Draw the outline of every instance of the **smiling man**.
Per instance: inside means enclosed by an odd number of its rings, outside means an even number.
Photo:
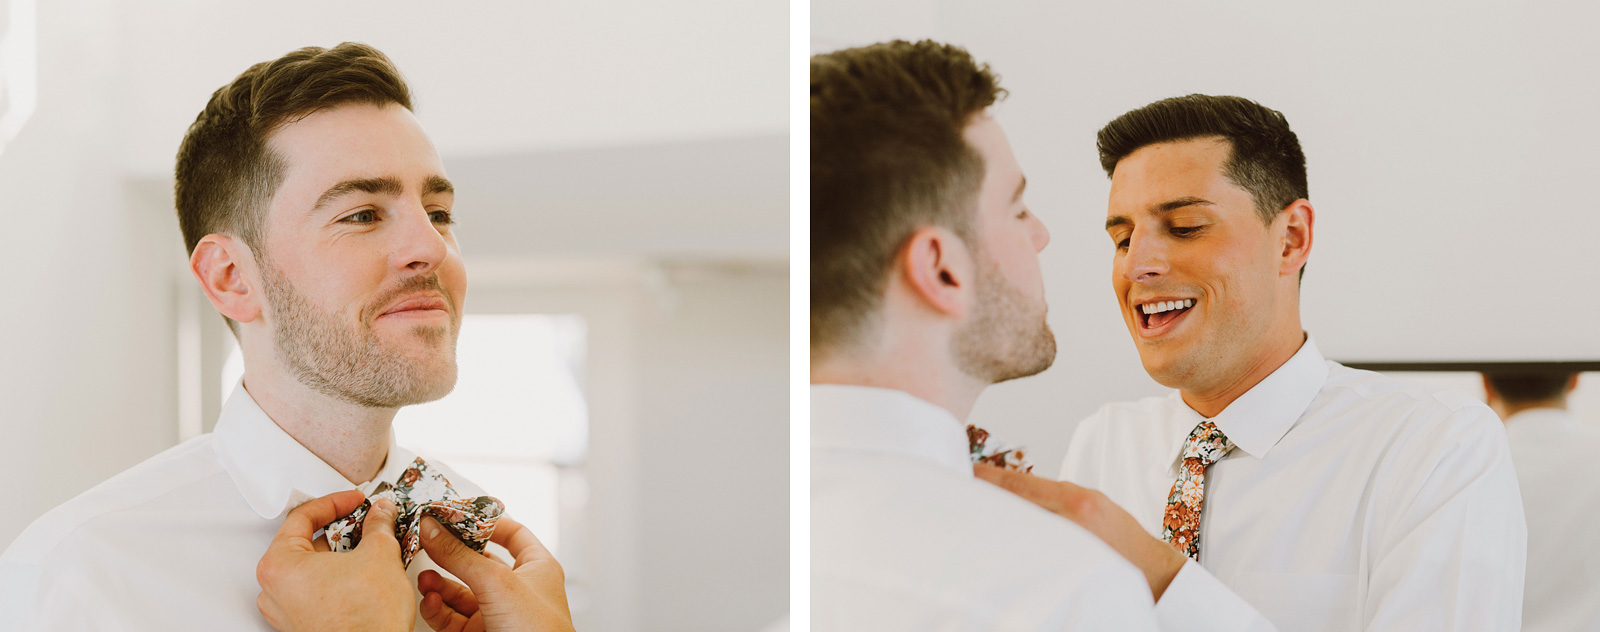
[[[346,43],[332,49],[306,48],[252,67],[213,95],[182,141],[176,167],[176,204],[194,278],[237,335],[244,361],[244,377],[227,401],[212,433],[187,441],[112,478],[41,517],[0,558],[0,612],[19,629],[268,629],[257,607],[290,619],[339,621],[331,606],[346,602],[381,612],[360,621],[371,629],[429,629],[416,613],[418,575],[436,566],[422,553],[405,570],[392,543],[393,556],[323,553],[321,575],[294,577],[298,587],[316,586],[323,612],[292,609],[281,590],[259,599],[258,566],[288,512],[312,498],[398,481],[416,456],[395,444],[390,424],[399,408],[444,397],[456,382],[455,346],[466,292],[466,273],[454,233],[453,189],[432,143],[412,113],[409,89],[387,57],[369,46]],[[465,497],[484,492],[439,463],[433,463]],[[263,578],[293,576],[284,564],[260,563]],[[348,492],[339,496],[347,512],[362,496]],[[372,547],[394,542],[367,534]]]
[[[1099,132],[1100,160],[1112,182],[1105,228],[1114,247],[1112,286],[1145,370],[1158,382],[1176,390],[1169,396],[1105,406],[1079,425],[1061,472],[1062,483],[987,469],[979,474],[1085,525],[1144,570],[1157,590],[1157,612],[1166,630],[1516,630],[1519,624],[1527,532],[1504,431],[1491,409],[1465,394],[1393,379],[1326,361],[1300,323],[1300,280],[1312,247],[1315,221],[1300,144],[1282,114],[1242,98],[1194,95],[1157,102],[1122,115]]]

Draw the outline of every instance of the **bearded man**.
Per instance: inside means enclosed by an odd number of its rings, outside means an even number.
[[[456,382],[455,346],[465,297],[466,273],[454,233],[453,189],[434,147],[411,111],[410,90],[386,55],[365,45],[346,43],[332,49],[305,48],[253,66],[214,94],[183,139],[176,165],[176,206],[194,277],[238,338],[244,361],[243,378],[226,402],[212,433],[184,442],[108,480],[39,518],[0,557],[0,613],[19,629],[421,629],[446,625],[464,589],[439,577],[429,553],[450,568],[443,551],[470,561],[453,567],[462,578],[494,575],[472,565],[491,563],[440,533],[433,519],[421,523],[423,551],[405,568],[393,533],[396,511],[391,501],[376,502],[365,523],[365,537],[352,553],[333,553],[312,531],[356,508],[379,484],[399,481],[416,456],[395,444],[390,424],[400,407],[443,398]],[[494,539],[518,553],[519,568],[543,549],[524,527],[503,518]],[[484,491],[440,463],[428,463],[468,499]],[[566,614],[564,594],[550,588],[560,603],[551,611]],[[419,618],[419,580],[429,598]],[[498,613],[481,599],[490,619]]]
[[[1049,232],[1023,201],[1025,179],[1004,131],[987,110],[1003,93],[994,74],[957,46],[897,41],[817,55],[811,61],[812,294],[811,299],[812,527],[812,626],[820,630],[1155,630],[1151,592],[1136,569],[1084,529],[975,479],[970,458],[983,433],[962,426],[976,399],[990,384],[1040,373],[1055,360],[1055,339],[1048,326],[1038,253],[1049,243]]]

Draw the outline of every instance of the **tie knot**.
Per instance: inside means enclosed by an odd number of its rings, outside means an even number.
[[[1208,466],[1220,459],[1234,446],[1212,421],[1206,420],[1197,425],[1188,437],[1184,445],[1183,459],[1199,459],[1203,466]]]

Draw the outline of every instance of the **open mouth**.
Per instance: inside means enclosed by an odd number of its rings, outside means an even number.
[[[1178,299],[1173,300],[1150,302],[1137,305],[1136,310],[1143,329],[1152,333],[1163,329],[1181,319],[1196,303],[1196,299]]]

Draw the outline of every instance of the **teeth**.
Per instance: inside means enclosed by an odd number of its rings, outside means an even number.
[[[1153,314],[1178,309],[1182,309],[1192,307],[1195,303],[1195,299],[1186,299],[1178,301],[1166,301],[1142,305],[1140,308],[1144,314]]]

